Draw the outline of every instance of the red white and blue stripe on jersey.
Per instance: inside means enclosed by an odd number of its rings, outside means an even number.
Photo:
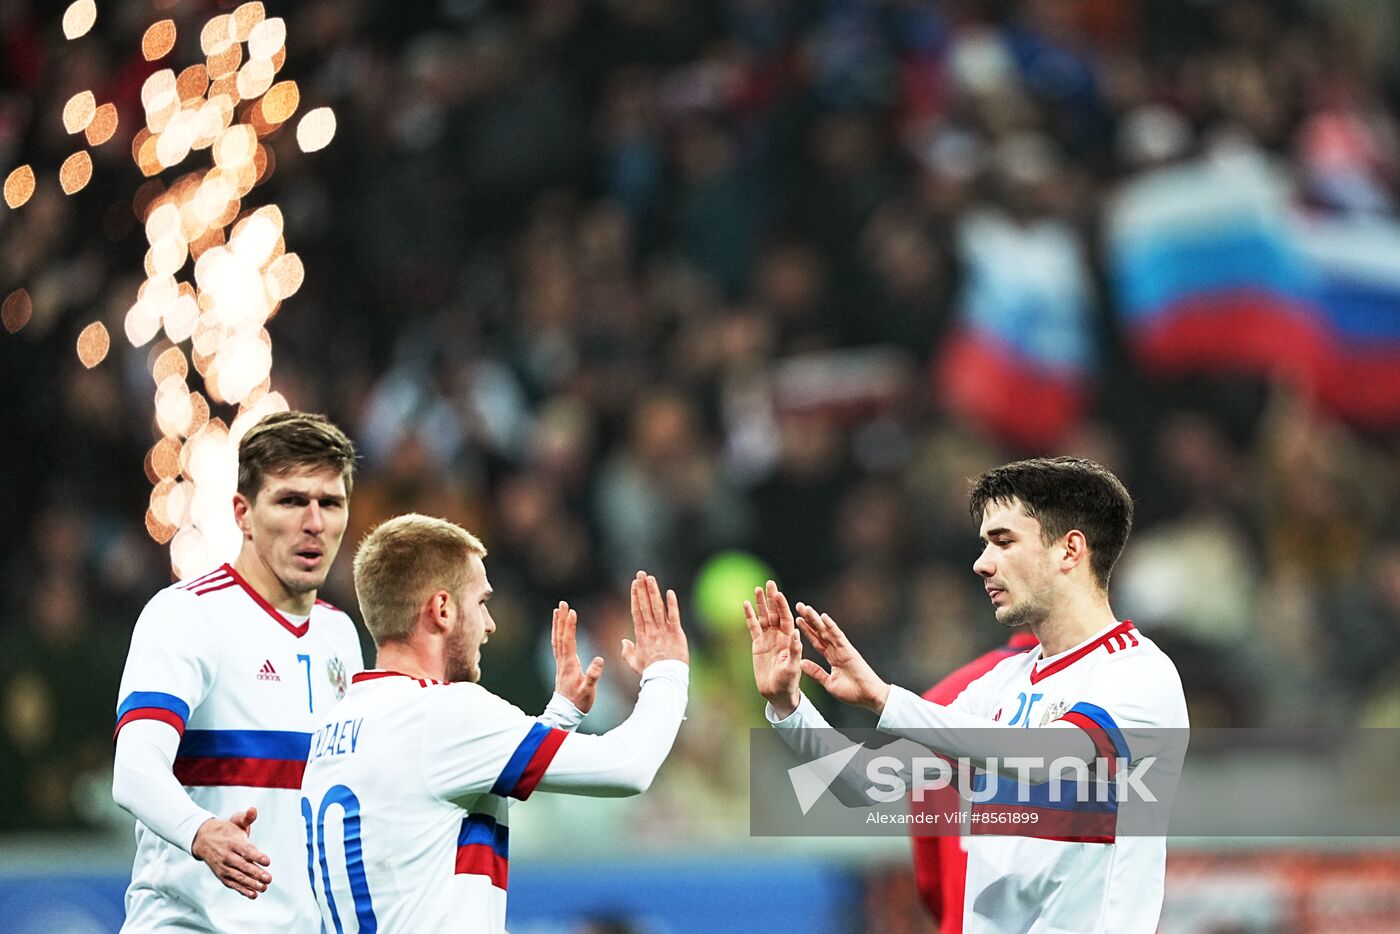
[[[507,889],[508,873],[508,827],[486,814],[471,814],[462,820],[458,838],[455,865],[455,874],[471,874],[487,876],[492,885],[503,890]]]
[[[1112,778],[1116,772],[1118,760],[1131,761],[1130,751],[1126,739],[1109,713],[1096,705],[1080,701],[1058,719],[1079,727],[1086,732],[1094,744],[1097,758],[1106,760],[1108,771],[1106,778]]]
[[[513,797],[519,800],[526,800],[535,789],[568,733],[562,730],[536,722],[515,750],[489,793],[503,797]]]
[[[311,733],[267,730],[187,730],[182,738],[173,767],[176,778],[185,786],[231,786],[296,789],[300,787],[310,747]]]
[[[118,707],[116,724],[113,735],[113,742],[126,724],[135,720],[149,719],[167,723],[183,736],[190,713],[188,704],[176,696],[161,692],[134,691],[127,695]]]

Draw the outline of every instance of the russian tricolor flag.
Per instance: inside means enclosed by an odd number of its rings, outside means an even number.
[[[1088,403],[1096,353],[1092,337],[1093,293],[1088,267],[1078,236],[1067,223],[1043,220],[1023,223],[989,212],[969,218],[959,229],[959,250],[966,272],[959,322],[934,364],[936,394],[946,409],[1023,448],[1041,450],[1054,447],[1079,421]]]
[[[1350,421],[1373,425],[1400,424],[1400,227],[1378,220],[1306,221],[1292,212],[1292,189],[1285,175],[1256,154],[1239,153],[1155,172],[1127,184],[1107,213],[1107,236],[1112,278],[1130,342],[1138,359],[1152,372],[1163,375],[1203,372],[1256,374],[1284,379]]]

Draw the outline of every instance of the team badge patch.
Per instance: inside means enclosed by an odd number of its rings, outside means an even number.
[[[327,662],[327,676],[337,699],[343,699],[346,693],[348,685],[348,680],[345,667],[338,656],[334,656]]]
[[[1069,711],[1069,705],[1063,701],[1058,701],[1051,704],[1046,710],[1043,715],[1039,725],[1043,727],[1060,718]]]

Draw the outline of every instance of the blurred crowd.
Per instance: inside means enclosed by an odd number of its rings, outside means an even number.
[[[634,806],[656,840],[745,832],[747,727],[762,724],[738,599],[727,613],[695,600],[699,572],[715,554],[741,550],[770,567],[787,592],[832,614],[887,678],[919,690],[1003,639],[970,566],[979,548],[966,507],[967,479],[1000,462],[1034,452],[1090,455],[1120,472],[1139,503],[1136,531],[1114,581],[1114,608],[1164,645],[1182,672],[1194,725],[1400,725],[1400,435],[1356,432],[1265,381],[1208,377],[1161,382],[1135,368],[1108,292],[1100,228],[1105,198],[1135,173],[1225,147],[1249,147],[1288,167],[1305,202],[1324,211],[1394,213],[1400,193],[1400,16],[1390,0],[528,0],[268,0],[288,24],[287,74],[300,82],[303,101],[335,108],[340,127],[329,149],[309,156],[278,136],[276,173],[247,202],[279,204],[307,282],[273,320],[274,384],[296,408],[325,412],[349,430],[363,454],[345,547],[324,596],[354,612],[349,553],[374,523],[406,510],[453,518],[485,539],[499,630],[486,651],[484,683],[529,710],[543,707],[552,680],[546,622],[556,600],[577,605],[590,651],[609,657],[595,729],[625,716],[634,692],[615,650],[629,623],[623,582],[644,567],[681,594],[697,662],[691,716],[653,794]],[[8,540],[0,564],[0,830],[78,828],[113,821],[105,785],[117,684],[131,627],[144,602],[170,579],[168,557],[141,525],[150,488],[140,465],[153,440],[151,352],[121,339],[146,248],[130,200],[141,179],[128,150],[146,74],[138,39],[151,20],[170,15],[182,26],[174,67],[196,61],[198,26],[221,6],[199,0],[104,5],[91,37],[64,42],[61,3],[21,0],[0,7],[0,167],[32,162],[42,181],[30,204],[0,213],[0,291],[28,289],[34,318],[0,340],[0,524]],[[961,311],[973,226],[988,219],[1069,242],[1093,301],[1098,363],[1090,411],[1051,452],[1022,449],[943,407],[929,367]],[[59,118],[65,100],[86,87],[120,107],[117,138],[96,150],[93,184],[71,197],[42,180],[74,146]],[[110,358],[86,371],[72,351],[78,329],[98,317],[115,335]]]

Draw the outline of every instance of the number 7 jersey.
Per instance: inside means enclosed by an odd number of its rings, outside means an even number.
[[[181,735],[172,771],[196,804],[223,819],[253,805],[259,813],[251,831],[252,842],[270,857],[273,883],[253,901],[224,887],[206,865],[136,821],[137,852],[126,898],[127,930],[147,930],[165,926],[214,931],[265,930],[316,931],[320,917],[305,875],[306,850],[299,789],[313,729],[327,710],[346,693],[350,678],[364,667],[354,623],[341,611],[319,600],[306,620],[295,623],[271,606],[228,564],[206,575],[176,584],[158,593],[145,608],[135,628],[120,688],[116,732],[137,719],[165,722]]]

